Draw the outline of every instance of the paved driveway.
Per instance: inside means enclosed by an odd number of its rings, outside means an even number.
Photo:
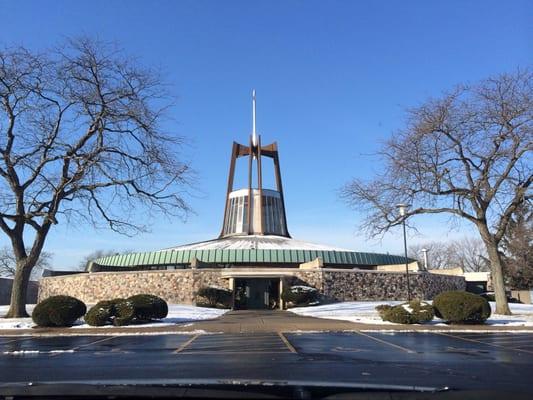
[[[533,371],[533,334],[517,333],[397,333],[356,331],[352,332],[289,333],[285,332],[116,336],[14,337],[0,337],[0,392],[5,394],[15,382],[24,386],[29,383],[80,382],[116,383],[133,382],[167,382],[197,379],[300,381],[419,386],[440,388],[510,390],[525,393],[531,392]]]

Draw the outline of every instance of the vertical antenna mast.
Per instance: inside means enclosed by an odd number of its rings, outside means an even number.
[[[252,101],[253,105],[252,116],[253,129],[252,136],[252,142],[253,146],[257,146],[257,142],[256,123],[256,95],[255,88],[252,92]]]

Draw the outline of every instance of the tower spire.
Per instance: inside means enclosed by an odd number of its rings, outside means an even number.
[[[252,136],[252,144],[253,146],[257,146],[258,140],[257,142],[256,123],[256,93],[255,88],[252,92],[252,101],[253,105],[252,116],[252,123],[253,127]]]
[[[272,235],[290,237],[287,227],[278,151],[276,142],[263,146],[261,142],[261,137],[256,130],[256,93],[255,88],[252,92],[252,133],[249,137],[246,145],[234,142],[231,156],[223,224],[220,238],[234,235]],[[236,162],[239,157],[248,157],[248,185],[239,189],[234,188],[234,182]],[[264,189],[262,181],[262,161],[266,157],[271,158],[273,162],[275,182],[275,189]],[[257,171],[257,186],[254,187],[253,171]]]

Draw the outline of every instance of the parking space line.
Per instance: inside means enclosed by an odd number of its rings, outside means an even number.
[[[434,334],[450,337],[455,339],[459,339],[465,341],[477,343],[499,348],[507,350],[512,350],[519,351],[531,354],[533,354],[533,351],[524,350],[522,349],[505,346],[500,345],[481,341],[469,338],[462,337],[460,336],[456,336],[449,334],[441,332],[431,332]]]
[[[195,335],[184,343],[177,349],[172,353],[179,353],[181,352],[195,340],[201,335],[197,334]]]
[[[513,344],[517,343],[528,344],[533,344],[533,340],[531,339],[522,339],[508,340],[495,338],[487,337],[467,337],[461,336],[461,337],[470,339],[481,340],[489,341],[490,343],[501,344]]]
[[[287,354],[286,350],[279,351],[271,350],[251,351],[229,350],[196,350],[192,351],[183,351],[179,353],[182,355],[191,354],[198,355],[196,354],[204,355],[208,355],[213,354],[217,355],[224,354]]]
[[[383,344],[399,349],[408,353],[416,353],[416,351],[411,350],[407,348],[403,347],[387,341],[377,338],[367,334],[360,331],[354,331],[358,334]]]
[[[529,345],[519,345],[514,348],[522,349],[526,348],[531,349],[529,348],[533,349],[533,345],[527,344]]]
[[[85,344],[74,347],[71,349],[65,350],[68,351],[75,351],[80,349],[81,348],[89,346],[116,338],[118,336],[110,336],[112,337],[108,337],[101,339]],[[51,357],[60,355],[62,354],[60,351],[59,353],[54,353],[50,355],[53,356]]]
[[[21,337],[17,338],[1,343],[1,345],[12,343],[14,342],[28,340],[34,338],[33,336],[29,336],[24,337]]]
[[[503,334],[485,333],[485,337],[496,340],[520,340],[529,339],[529,340],[533,339],[533,335],[515,334],[511,333]],[[469,338],[474,338],[479,337],[480,334],[472,334],[462,333],[459,335],[458,333],[458,336]]]
[[[296,349],[294,347],[285,336],[282,332],[277,332],[280,338],[292,354],[293,353],[297,353]]]
[[[504,345],[529,345],[533,344],[533,342],[531,339],[523,340],[498,340],[490,339],[491,344],[492,343]]]

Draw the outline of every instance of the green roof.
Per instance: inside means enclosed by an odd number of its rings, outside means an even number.
[[[396,255],[347,251],[319,250],[256,249],[207,249],[202,250],[167,250],[151,252],[134,253],[104,257],[93,261],[100,266],[121,267],[155,266],[185,264],[190,264],[194,258],[206,263],[227,264],[251,263],[260,264],[299,264],[311,261],[320,256],[325,264],[344,265],[388,265],[405,263],[405,257]],[[409,258],[409,262],[415,261]]]

